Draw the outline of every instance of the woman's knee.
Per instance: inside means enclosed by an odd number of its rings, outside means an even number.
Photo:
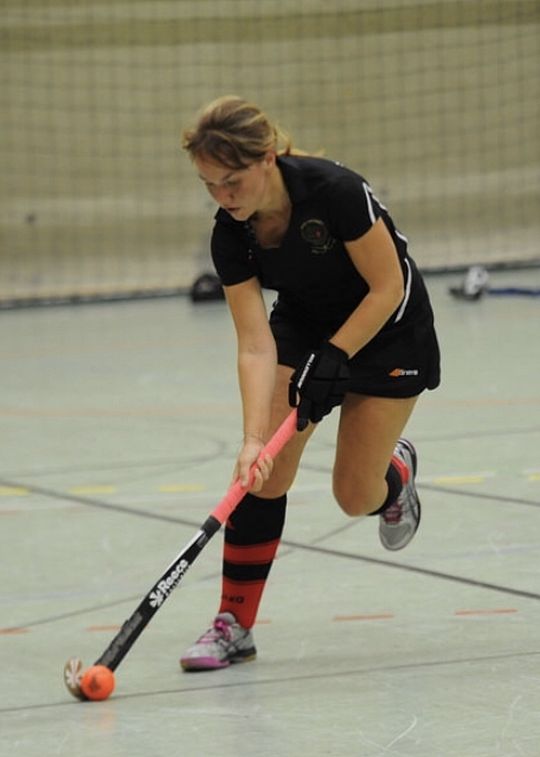
[[[288,492],[292,485],[282,482],[269,480],[256,495],[263,499],[273,499],[281,497]]]
[[[279,497],[288,492],[292,486],[297,472],[297,465],[291,464],[283,465],[277,460],[273,471],[269,478],[264,484],[258,495],[264,498],[271,499]]]
[[[377,509],[383,501],[385,496],[386,486],[384,481],[378,482],[374,481],[370,482],[354,480],[346,480],[334,477],[333,484],[333,494],[338,504],[345,514],[351,517],[357,517],[366,515]]]

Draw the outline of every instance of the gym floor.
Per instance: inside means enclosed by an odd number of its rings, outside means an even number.
[[[475,302],[456,301],[447,290],[462,277],[431,276],[426,280],[434,303],[443,355],[444,382],[438,391],[424,395],[407,430],[419,453],[418,485],[424,508],[421,529],[405,551],[391,554],[379,546],[376,521],[347,519],[332,500],[330,483],[336,416],[324,420],[309,446],[290,501],[286,531],[254,631],[258,660],[213,673],[187,674],[179,669],[178,656],[205,630],[217,610],[222,535],[215,536],[118,668],[114,696],[102,703],[79,703],[64,689],[62,671],[67,658],[79,655],[88,666],[102,654],[120,626],[225,493],[241,435],[233,328],[223,302],[193,305],[187,298],[11,311],[0,313],[2,454],[0,492],[2,574],[0,634],[0,757],[68,756],[296,757],[301,754],[365,757],[538,757],[540,740],[540,421],[538,297],[487,295]],[[496,286],[540,286],[540,269],[491,274]]]

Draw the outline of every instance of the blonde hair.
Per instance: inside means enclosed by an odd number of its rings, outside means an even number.
[[[215,100],[208,104],[201,113],[195,127],[184,131],[182,139],[182,146],[192,158],[204,156],[234,170],[242,169],[257,161],[262,160],[269,150],[273,150],[282,155],[292,153],[291,139],[277,124],[273,124],[259,107],[235,95],[226,95]]]

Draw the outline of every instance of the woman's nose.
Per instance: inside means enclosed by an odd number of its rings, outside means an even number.
[[[214,190],[214,196],[217,201],[222,205],[224,201],[233,199],[234,193],[232,189],[225,187],[219,187]]]

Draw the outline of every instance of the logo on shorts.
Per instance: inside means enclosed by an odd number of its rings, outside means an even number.
[[[419,369],[408,369],[396,368],[390,371],[388,375],[396,378],[410,376],[419,376]]]
[[[328,252],[334,247],[336,240],[330,236],[328,229],[322,220],[318,219],[310,219],[303,222],[300,228],[301,237],[311,246],[311,252],[315,254],[323,254]]]

